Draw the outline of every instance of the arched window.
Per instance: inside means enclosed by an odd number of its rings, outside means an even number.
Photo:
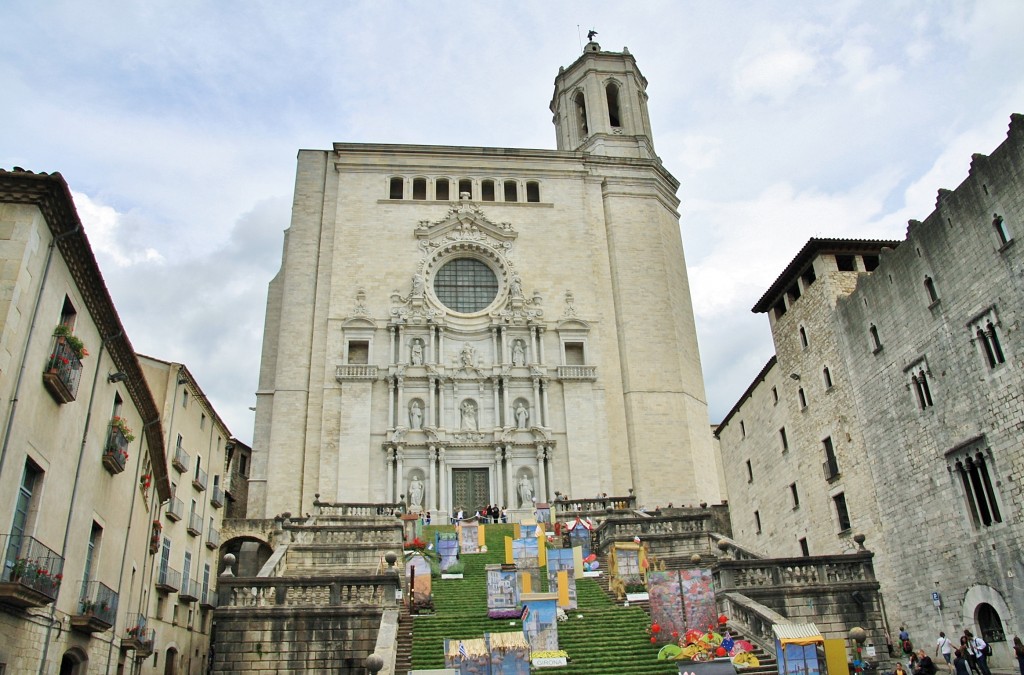
[[[526,183],[527,202],[540,202],[539,187],[539,183],[535,181],[531,181]]]
[[[463,193],[469,195],[469,199],[472,199],[472,181],[469,179],[459,179],[459,199],[463,198],[462,197]]]
[[[870,334],[872,350],[876,352],[882,349],[882,345],[880,341],[879,334],[877,328],[874,324],[871,324],[869,328],[869,334]]]
[[[799,330],[799,335],[801,347],[805,349],[809,347],[809,343],[806,331],[804,327],[800,325]]]
[[[621,122],[619,104],[619,87],[613,82],[606,84],[606,94],[610,127],[617,128],[622,126]]]
[[[435,199],[443,201],[449,200],[449,182],[447,178],[438,178],[435,183]]]
[[[504,201],[509,202],[518,202],[518,187],[515,180],[506,180],[504,183]]]
[[[830,372],[829,368],[827,366],[823,368],[823,377],[824,383],[826,390],[833,388],[833,383]]]
[[[415,178],[413,181],[413,185],[412,198],[415,200],[425,200],[426,196],[427,186],[425,178]]]
[[[589,133],[589,129],[587,121],[587,114],[585,98],[583,92],[578,92],[574,98],[574,110],[576,118],[576,124],[578,133],[581,140],[585,138]]]
[[[495,201],[495,185],[493,180],[484,180],[481,184],[481,201]]]
[[[929,304],[933,304],[939,300],[935,286],[934,282],[930,276],[926,276],[924,280],[924,284],[928,295]]]
[[[390,179],[389,199],[404,199],[404,180],[400,177],[394,177]]]

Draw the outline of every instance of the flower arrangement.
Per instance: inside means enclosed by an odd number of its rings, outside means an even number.
[[[21,580],[32,583],[39,581],[49,581],[53,586],[58,588],[63,579],[63,575],[59,573],[55,575],[51,575],[50,571],[44,562],[28,558],[17,558],[12,567],[11,578],[14,580]]]
[[[117,416],[113,416],[110,423],[112,428],[117,429],[123,436],[128,443],[132,442],[135,438],[132,431],[123,417]],[[127,453],[125,453],[125,459],[127,459]]]
[[[144,491],[150,489],[152,477],[150,473],[144,473],[140,478],[139,482],[141,487]],[[160,524],[157,520],[155,524]]]
[[[59,324],[54,331],[54,337],[63,338],[64,342],[76,355],[80,359],[89,355],[88,350],[86,349],[82,340],[73,334],[71,328],[65,324]],[[51,355],[51,360],[53,359],[55,355]]]
[[[405,542],[403,545],[404,550],[410,550],[422,552],[426,549],[426,542],[418,537],[414,537],[414,539],[410,542]]]

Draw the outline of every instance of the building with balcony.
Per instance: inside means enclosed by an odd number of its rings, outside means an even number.
[[[119,642],[131,612],[137,612],[144,592],[142,580],[151,558],[152,508],[171,496],[160,410],[109,295],[63,177],[17,170],[0,172],[0,260],[5,271],[0,281],[0,485],[0,672],[110,672],[132,668],[140,652]]]
[[[903,241],[811,239],[753,308],[768,315],[776,352],[717,429],[726,474],[734,539],[746,548],[772,556],[832,555],[854,548],[854,533],[865,533],[886,602],[889,626],[905,625],[913,635],[957,634],[967,628],[993,645],[992,667],[1017,667],[1008,640],[1024,621],[1024,564],[1019,553],[1024,543],[1024,518],[1021,511],[1024,452],[1020,432],[1024,411],[1024,343],[1020,332],[1024,302],[1024,258],[1016,241],[1024,236],[1024,115],[1012,115],[1007,138],[991,155],[974,154],[968,177],[954,190],[938,189],[935,210],[922,221],[911,220]]]
[[[219,561],[220,532],[224,515],[224,488],[229,470],[228,453],[231,434],[191,372],[185,365],[140,355],[139,361],[160,408],[169,460],[167,469],[172,497],[154,513],[154,519],[161,523],[149,594],[143,607],[146,629],[156,632],[156,672],[162,672],[169,662],[183,673],[206,673],[213,609],[216,605],[215,587]]]

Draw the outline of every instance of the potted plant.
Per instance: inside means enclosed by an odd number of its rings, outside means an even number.
[[[111,420],[111,428],[119,431],[127,442],[132,442],[135,438],[132,431],[123,417],[117,416],[113,416]],[[127,459],[127,453],[125,452],[125,459]]]
[[[54,336],[58,338],[58,342],[62,342],[80,359],[89,355],[81,339],[74,335],[70,327],[65,324],[59,324],[54,331]]]

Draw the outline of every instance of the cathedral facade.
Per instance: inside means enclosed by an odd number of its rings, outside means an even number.
[[[557,75],[551,107],[557,138],[557,150],[338,143],[330,150],[300,151],[291,223],[286,233],[282,266],[269,289],[249,492],[249,518],[308,512],[314,500],[345,502],[398,502],[440,518],[493,503],[514,511],[559,498],[634,495],[639,506],[720,500],[679,224],[677,183],[655,155],[646,105],[646,82],[629,52],[605,52],[590,42],[579,59]]]

